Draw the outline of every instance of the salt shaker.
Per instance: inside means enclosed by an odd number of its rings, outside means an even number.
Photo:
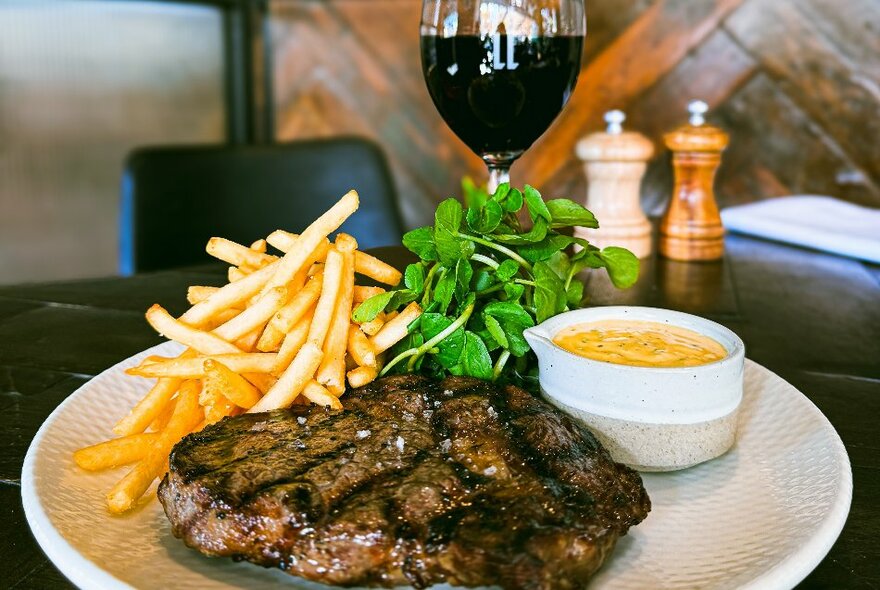
[[[592,211],[600,222],[600,229],[575,228],[575,235],[587,239],[598,247],[613,245],[625,247],[641,258],[649,255],[651,251],[651,226],[641,207],[640,200],[640,188],[647,164],[653,153],[653,144],[644,136],[635,132],[623,131],[622,125],[625,120],[625,113],[615,110],[604,114],[607,127],[605,132],[594,133],[581,140],[576,147],[577,156],[582,160],[588,181],[587,208]]]
[[[707,124],[704,119],[709,106],[703,101],[696,100],[689,103],[690,120],[687,124],[665,135],[664,142],[673,153],[673,160],[675,183],[667,209],[661,220],[659,248],[661,254],[671,259],[687,261],[696,260],[716,260],[724,255],[724,231],[713,188],[716,173],[721,161],[721,153],[729,143],[729,136],[722,130]]]

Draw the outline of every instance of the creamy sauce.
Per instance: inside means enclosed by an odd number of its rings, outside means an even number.
[[[724,347],[713,339],[691,330],[658,322],[623,320],[606,320],[570,326],[560,331],[553,339],[554,343],[564,349],[581,356],[595,360],[624,365],[646,367],[687,367],[708,364],[725,358],[728,354]]]

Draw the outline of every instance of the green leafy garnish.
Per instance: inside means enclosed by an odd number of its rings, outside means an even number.
[[[552,218],[552,227],[557,228],[571,226],[578,226],[590,228],[598,228],[598,222],[591,212],[580,205],[568,199],[555,199],[547,202],[547,206]]]
[[[437,260],[437,252],[433,238],[433,228],[429,227],[422,227],[406,233],[403,237],[402,243],[408,249],[417,255],[424,261],[428,262]]]
[[[603,262],[613,284],[619,288],[626,288],[635,283],[638,277],[638,260],[633,264],[634,255],[628,250],[623,248],[610,246],[600,251],[599,255]]]
[[[372,321],[390,303],[395,293],[392,290],[372,297],[365,301],[356,308],[352,315],[353,321],[360,323]]]
[[[599,224],[591,212],[569,199],[544,200],[536,189],[527,185],[521,190],[502,184],[492,195],[468,179],[463,182],[464,204],[451,197],[438,205],[433,226],[419,228],[404,235],[402,244],[421,260],[406,267],[402,283],[397,289],[377,295],[360,304],[351,315],[356,322],[372,321],[380,312],[398,309],[417,300],[425,313],[409,327],[410,334],[391,349],[382,374],[416,372],[438,377],[450,374],[497,380],[518,380],[536,372],[536,361],[523,336],[523,331],[565,310],[577,308],[584,299],[584,285],[575,277],[586,268],[605,268],[616,288],[630,287],[638,278],[639,260],[624,248],[610,247],[601,250],[583,239],[561,234],[555,230],[577,226],[596,228]],[[524,230],[519,214],[531,220],[531,226]],[[579,251],[568,253],[573,245]]]

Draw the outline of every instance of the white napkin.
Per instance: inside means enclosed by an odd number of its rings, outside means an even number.
[[[880,263],[880,209],[867,208],[825,196],[793,196],[769,199],[744,205],[727,208],[721,212],[723,223],[728,230],[807,247],[873,262]]]

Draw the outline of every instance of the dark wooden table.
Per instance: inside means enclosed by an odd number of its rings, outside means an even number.
[[[807,395],[831,421],[845,442],[852,464],[855,486],[851,514],[841,536],[826,559],[800,586],[809,589],[880,588],[880,442],[876,427],[880,412],[880,267],[739,236],[729,236],[726,260],[718,263],[690,264],[659,260],[646,261],[639,284],[627,292],[615,292],[602,274],[590,277],[588,289],[595,304],[638,304],[673,308],[709,317],[737,331],[746,343],[748,356],[786,378]],[[37,429],[56,406],[91,377],[126,357],[161,341],[142,318],[147,306],[159,301],[175,314],[184,311],[186,286],[193,284],[222,284],[224,274],[208,269],[156,273],[132,277],[0,288],[0,490],[0,585],[6,588],[50,588],[71,586],[48,561],[32,538],[20,505],[20,475],[26,449]]]

